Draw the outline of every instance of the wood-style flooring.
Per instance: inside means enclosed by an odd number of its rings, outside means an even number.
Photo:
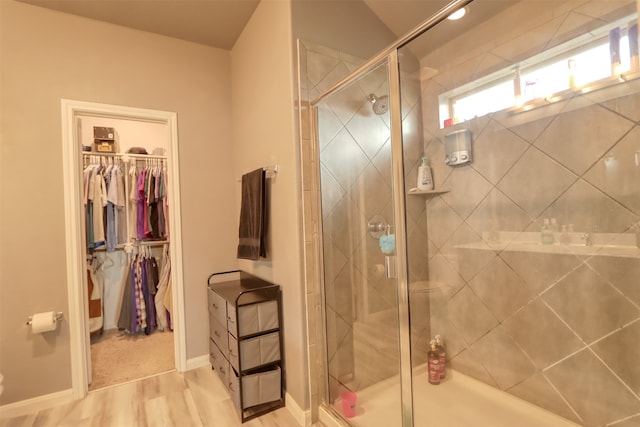
[[[242,424],[231,400],[218,376],[208,366],[181,373],[171,372],[91,392],[84,399],[22,416],[0,420],[0,427],[175,427],[296,427],[300,426],[286,408],[282,408]],[[313,426],[320,427],[321,423]]]

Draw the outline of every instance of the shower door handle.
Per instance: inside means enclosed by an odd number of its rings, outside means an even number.
[[[386,256],[385,257],[385,264],[386,274],[387,278],[391,279],[392,278],[397,278],[397,274],[396,257],[395,255],[388,255]]]

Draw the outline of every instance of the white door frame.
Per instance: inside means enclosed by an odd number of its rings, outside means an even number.
[[[177,124],[177,113],[63,99],[61,101],[65,216],[66,222],[66,256],[68,300],[68,320],[70,331],[70,350],[73,398],[80,399],[87,395],[90,355],[87,350],[89,346],[88,307],[87,291],[84,285],[85,265],[82,199],[80,195],[83,180],[80,166],[82,157],[76,123],[76,117],[81,116],[111,117],[117,119],[144,121],[165,124],[168,130],[169,145],[168,150],[169,194],[171,242],[170,246],[173,307],[172,323],[174,334],[175,364],[178,371],[183,372],[187,369],[186,350],[186,340],[182,261],[180,196]]]

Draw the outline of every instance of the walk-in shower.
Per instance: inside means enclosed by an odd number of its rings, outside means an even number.
[[[422,426],[603,426],[630,427],[640,425],[640,83],[636,0],[552,1],[528,0],[504,2],[477,0],[454,2],[383,53],[359,65],[353,73],[330,88],[314,66],[350,57],[307,42],[305,58],[327,56],[304,64],[306,86],[321,95],[311,100],[314,138],[309,141],[303,172],[309,178],[305,203],[310,338],[312,401],[327,425],[334,420],[360,427]],[[447,135],[466,129],[472,138],[473,163],[445,165]],[[445,339],[447,374],[438,386],[427,382],[429,341],[438,333]],[[425,155],[433,173],[434,190],[415,191],[418,166]],[[343,392],[355,393],[355,414],[342,408]],[[458,21],[445,20],[446,16],[463,5],[468,15]],[[388,108],[373,112],[381,94],[388,94]]]

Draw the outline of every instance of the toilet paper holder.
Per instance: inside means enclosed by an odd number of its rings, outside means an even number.
[[[56,312],[56,321],[57,321],[61,320],[63,316],[63,312]],[[27,320],[26,325],[30,325],[32,324],[33,316],[28,316]]]

